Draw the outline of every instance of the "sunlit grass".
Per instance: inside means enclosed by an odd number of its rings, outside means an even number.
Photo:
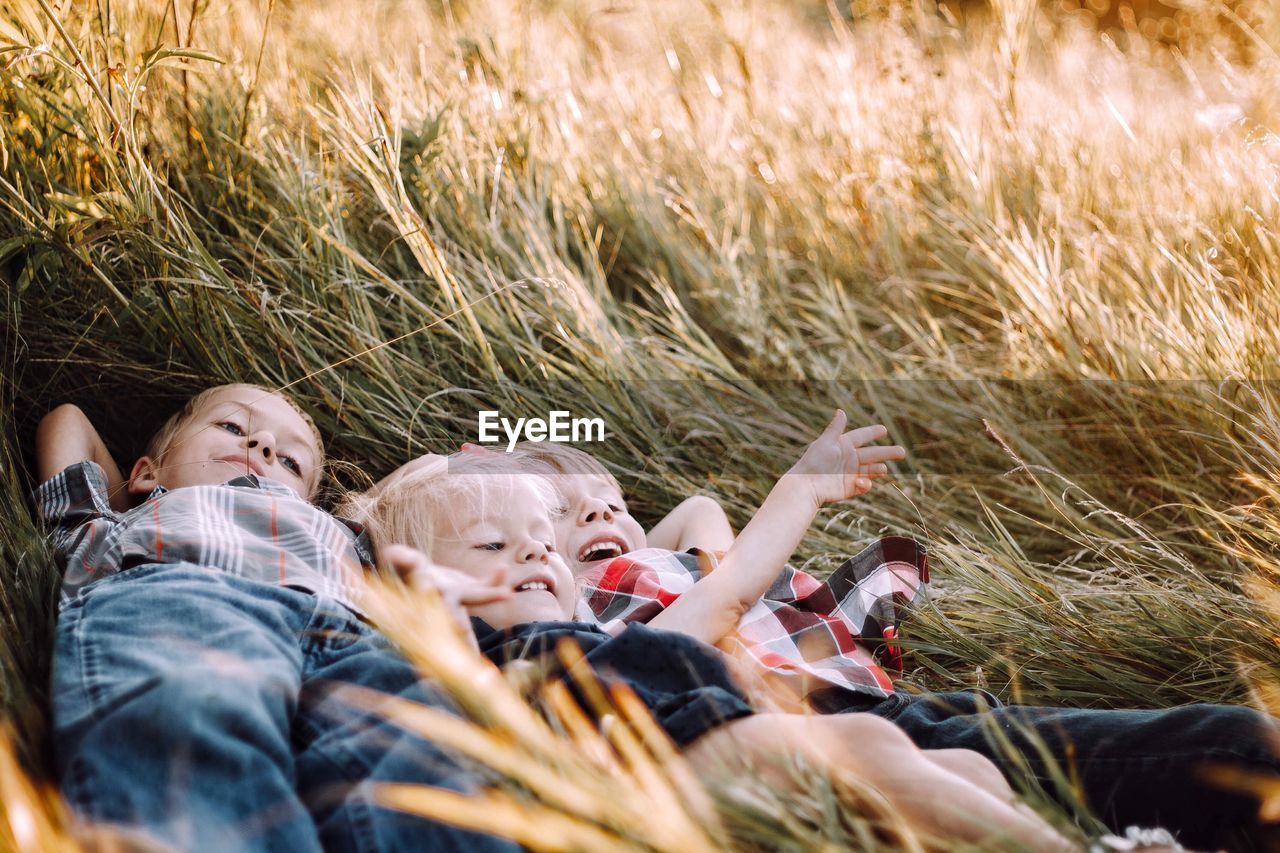
[[[926,687],[986,686],[1022,701],[1098,706],[1246,700],[1277,679],[1280,650],[1266,584],[1275,584],[1274,486],[1280,467],[1276,387],[1280,298],[1276,22],[1261,6],[1241,11],[1246,29],[1204,12],[1182,16],[1179,53],[1122,33],[1105,38],[1012,0],[960,27],[908,4],[861,4],[832,19],[825,3],[592,3],[226,2],[93,4],[14,0],[0,12],[0,278],[5,282],[0,617],[0,699],[28,765],[41,768],[54,567],[23,497],[33,423],[57,402],[79,402],[126,460],[182,397],[208,383],[241,379],[290,388],[313,410],[336,455],[334,487],[360,486],[412,455],[474,439],[477,408],[604,415],[612,437],[601,449],[647,520],[698,490],[722,500],[739,526],[833,404],[887,425],[912,454],[890,486],[824,515],[798,557],[819,571],[881,531],[916,534],[930,543],[934,596],[905,626],[917,662],[907,678]],[[801,847],[867,827],[824,810],[820,802],[758,809],[728,829],[735,839]],[[592,825],[631,845],[630,825]]]

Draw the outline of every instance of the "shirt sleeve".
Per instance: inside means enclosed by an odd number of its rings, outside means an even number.
[[[112,522],[118,521],[119,517],[109,505],[107,480],[104,470],[96,463],[87,460],[71,465],[36,488],[34,497],[40,515],[52,528],[53,543],[58,553],[64,556],[70,551],[77,538],[76,531],[88,522],[102,519]]]

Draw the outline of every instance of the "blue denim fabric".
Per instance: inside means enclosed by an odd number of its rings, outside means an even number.
[[[351,684],[438,707],[447,706],[383,637],[339,604],[323,597],[185,564],[138,566],[85,588],[63,607],[58,623],[53,686],[55,763],[64,795],[81,818],[133,827],[182,850],[368,850],[515,851],[516,845],[379,808],[372,800],[369,786],[384,781],[408,782],[469,791],[477,780],[431,745],[352,707],[332,688]]]
[[[1201,768],[1211,763],[1266,773],[1280,773],[1277,721],[1245,707],[1202,704],[1167,709],[1097,710],[1003,705],[986,691],[969,691],[913,695],[900,692],[886,699],[825,696],[824,712],[868,711],[893,721],[921,748],[967,748],[986,755],[1011,776],[1010,744],[1047,792],[1070,805],[1052,786],[1048,762],[1055,762],[1070,779],[1077,779],[1084,802],[1115,831],[1131,825],[1164,826],[1188,847],[1240,850],[1280,850],[1280,832],[1258,824],[1258,800],[1213,786],[1200,777]],[[1048,757],[1038,751],[1047,747]]]

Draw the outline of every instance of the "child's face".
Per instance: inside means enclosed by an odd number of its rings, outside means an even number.
[[[249,472],[284,484],[304,499],[309,497],[318,482],[322,460],[309,425],[285,398],[248,386],[229,386],[212,393],[178,431],[160,461],[145,456],[136,463],[130,478],[130,492],[145,495],[159,485],[170,489],[198,485],[219,485]]]
[[[565,505],[565,513],[556,520],[555,542],[576,576],[609,559],[647,546],[643,528],[628,512],[621,492],[609,478],[596,475],[571,474],[554,477],[555,483]]]
[[[481,497],[457,501],[446,507],[429,555],[433,562],[482,578],[491,576],[495,570],[503,569],[513,594],[508,600],[468,608],[471,613],[499,629],[527,622],[572,619],[578,595],[571,572],[555,549],[551,512],[528,477],[514,476],[487,484]]]

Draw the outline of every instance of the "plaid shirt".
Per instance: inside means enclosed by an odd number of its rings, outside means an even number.
[[[787,565],[762,598],[741,617],[735,633],[720,645],[748,663],[738,674],[756,681],[787,706],[817,690],[836,687],[883,697],[894,691],[884,666],[902,673],[901,652],[895,641],[899,608],[916,600],[928,578],[925,548],[907,537],[883,537],[840,566],[824,583]],[[631,622],[648,622],[716,565],[712,557],[701,552],[676,553],[657,549],[645,549],[615,558],[582,578],[585,606],[579,618],[594,618],[612,634]]]
[[[299,588],[332,597],[359,612],[353,603],[366,566],[372,562],[355,530],[303,500],[285,485],[253,475],[238,476],[223,485],[186,487],[173,490],[157,487],[143,504],[120,514],[109,506],[105,472],[95,463],[86,461],[72,465],[38,487],[35,496],[41,514],[53,527],[52,540],[64,567],[61,597],[66,603],[92,582],[141,564],[185,562],[224,571],[253,580]]]

